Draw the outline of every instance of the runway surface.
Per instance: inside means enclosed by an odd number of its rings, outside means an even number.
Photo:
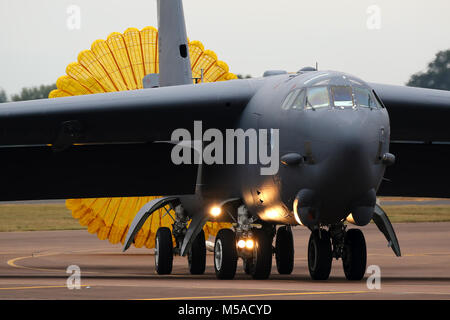
[[[259,299],[450,299],[450,223],[401,223],[395,225],[403,256],[397,259],[374,224],[362,228],[366,237],[368,253],[368,265],[378,265],[381,271],[381,288],[370,290],[367,285],[368,273],[362,281],[352,282],[345,279],[341,261],[333,260],[333,268],[329,281],[312,281],[309,276],[306,257],[309,231],[301,227],[294,228],[295,246],[295,267],[292,275],[277,275],[274,258],[271,278],[267,280],[253,280],[243,272],[241,260],[238,265],[238,271],[235,280],[217,280],[214,273],[212,253],[208,253],[206,274],[201,276],[189,275],[186,258],[175,256],[173,274],[168,276],[160,276],[155,273],[153,250],[132,248],[126,253],[121,253],[121,245],[112,245],[83,230],[71,231],[9,232],[0,233],[0,299]],[[69,274],[65,271],[69,265],[78,265],[81,271],[81,289],[68,290],[66,283]]]

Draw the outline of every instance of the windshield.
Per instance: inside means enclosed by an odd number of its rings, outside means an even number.
[[[381,108],[381,106],[376,99],[371,91],[366,88],[354,86],[337,85],[335,86],[316,86],[312,87],[295,89],[288,93],[283,102],[281,108],[285,110],[293,109],[294,110],[300,110],[307,109],[314,110],[318,108],[325,108],[334,105],[334,107],[342,109],[350,107],[354,108],[355,106],[370,108]]]
[[[362,107],[376,108],[377,106],[371,93],[368,89],[356,87],[354,88],[355,96],[356,100],[359,106]]]
[[[306,102],[306,109],[314,109],[318,108],[329,107],[330,103],[330,101],[327,87],[311,87],[307,89]]]
[[[298,90],[291,91],[286,97],[281,107],[282,109],[287,110],[290,108],[298,94],[300,90],[296,89]]]
[[[334,100],[334,103],[335,107],[353,107],[354,105],[353,101],[352,88],[348,86],[333,86],[332,88],[332,92]]]

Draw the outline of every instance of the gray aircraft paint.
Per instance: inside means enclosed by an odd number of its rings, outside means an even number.
[[[187,84],[192,84],[192,75],[186,31],[182,0],[157,0],[158,20],[158,41],[159,63],[159,86],[171,86]]]

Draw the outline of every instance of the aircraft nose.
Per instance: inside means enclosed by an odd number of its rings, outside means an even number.
[[[300,206],[307,206],[310,201],[316,208],[315,219],[319,219],[323,223],[335,223],[346,218],[350,212],[357,213],[363,209],[373,207],[375,199],[375,191],[383,175],[384,169],[377,160],[380,149],[380,122],[368,112],[359,112],[355,110],[337,110],[319,114],[314,114],[309,122],[313,128],[309,147],[305,147],[310,170],[310,176],[312,182],[306,190],[300,190],[299,199]],[[371,220],[371,216],[364,213],[358,216],[360,223],[364,224]]]
[[[320,168],[318,176],[320,177],[318,183],[321,187],[350,198],[359,192],[363,193],[372,188],[376,188],[378,179],[380,175],[375,165],[379,150],[380,132],[380,126],[375,120],[370,118],[366,113],[353,110],[340,110],[335,112],[331,112],[327,114],[320,120],[321,126],[316,136],[316,149],[318,152],[315,159]]]
[[[348,180],[350,177],[361,178],[366,175],[376,158],[376,154],[378,146],[378,137],[376,124],[372,123],[361,114],[357,112],[350,111],[337,114],[334,124],[329,126],[329,134],[334,142],[332,146],[330,146],[328,164],[333,171],[335,176],[347,177]]]

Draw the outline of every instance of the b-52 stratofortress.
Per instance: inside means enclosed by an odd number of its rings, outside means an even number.
[[[124,251],[130,246],[146,219],[157,209],[169,206],[175,212],[173,228],[161,227],[157,232],[155,244],[155,262],[158,274],[171,274],[174,253],[187,257],[191,274],[204,274],[207,244],[202,228],[207,221],[229,222],[232,227],[221,229],[209,249],[213,250],[215,273],[221,280],[235,277],[238,258],[243,259],[245,272],[257,280],[270,277],[273,253],[279,274],[291,274],[294,262],[293,226],[301,225],[311,231],[308,247],[308,267],[312,279],[328,279],[333,259],[342,259],[346,279],[362,280],[366,266],[366,242],[360,229],[348,228],[349,224],[362,227],[374,221],[397,256],[401,255],[398,239],[386,214],[377,202],[377,196],[449,197],[450,129],[450,92],[436,90],[368,83],[357,77],[342,72],[317,70],[307,66],[294,73],[269,69],[263,77],[210,83],[193,83],[183,10],[181,0],[158,1],[159,34],[159,74],[150,74],[151,89],[129,91],[1,104],[0,109],[0,200],[88,198],[162,195],[144,206],[136,215],[128,231]]]

